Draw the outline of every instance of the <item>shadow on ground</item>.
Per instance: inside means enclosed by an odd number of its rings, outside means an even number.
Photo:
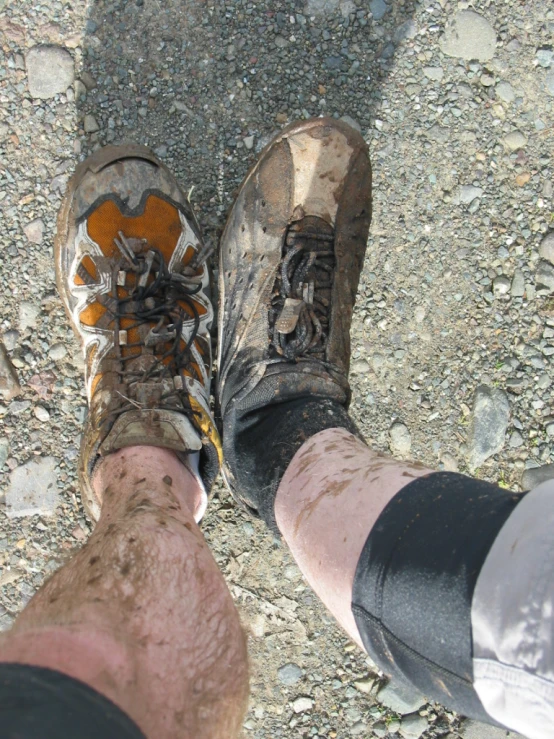
[[[216,236],[234,191],[263,144],[280,126],[294,119],[318,115],[351,116],[365,133],[372,123],[380,101],[380,87],[394,63],[395,46],[416,32],[411,17],[415,3],[407,2],[319,0],[255,3],[242,0],[223,3],[146,0],[101,0],[92,4],[85,31],[81,93],[78,97],[83,155],[99,144],[132,140],[151,146],[177,174],[185,187],[195,186],[194,202],[200,211],[200,220],[207,234]]]

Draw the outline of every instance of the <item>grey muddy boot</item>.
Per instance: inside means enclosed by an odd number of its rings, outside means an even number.
[[[346,410],[351,396],[348,382],[351,318],[366,247],[371,214],[371,173],[367,147],[361,135],[340,120],[321,118],[292,124],[272,140],[244,181],[228,219],[220,247],[220,301],[217,405],[223,430],[224,476],[235,498],[274,527],[274,499],[279,482],[294,454],[307,438],[327,428],[340,427],[358,433]]]

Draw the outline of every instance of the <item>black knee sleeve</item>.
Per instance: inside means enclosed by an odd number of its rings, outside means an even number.
[[[394,679],[411,684],[426,696],[468,716],[491,723],[473,687],[471,607],[476,581],[485,559],[500,529],[522,497],[491,484],[454,473],[438,472],[411,482],[393,498],[379,517],[366,542],[357,567],[353,589],[352,608],[366,651],[382,669]]]

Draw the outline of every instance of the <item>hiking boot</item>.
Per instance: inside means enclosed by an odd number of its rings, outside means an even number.
[[[91,485],[91,476],[98,459],[126,446],[144,445],[173,449],[200,480],[204,498],[195,516],[199,521],[207,505],[207,495],[220,466],[221,446],[209,406],[212,365],[210,329],[213,319],[206,249],[189,201],[166,167],[147,148],[139,146],[107,146],[80,164],[70,181],[58,217],[55,251],[57,285],[70,321],[83,347],[85,363],[85,378],[89,409],[82,439],[79,470],[84,506],[93,521],[98,519],[101,505]]]
[[[224,477],[235,497],[274,527],[273,502],[278,483],[297,449],[307,438],[326,428],[341,426],[358,433],[346,410],[351,396],[348,382],[351,318],[366,247],[371,213],[371,174],[367,147],[361,135],[343,122],[326,118],[292,124],[272,140],[244,181],[228,219],[220,247],[220,306],[217,404],[223,430]]]

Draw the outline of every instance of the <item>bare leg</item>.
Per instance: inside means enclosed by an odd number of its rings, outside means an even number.
[[[428,474],[432,471],[414,462],[401,462],[371,451],[358,439],[343,429],[332,429],[318,434],[302,446],[293,459],[278,488],[275,505],[277,523],[298,564],[311,586],[348,634],[362,647],[361,639],[351,610],[352,588],[357,564],[364,544],[379,515],[396,493],[415,478]]]
[[[246,706],[248,687],[246,647],[238,616],[222,576],[192,516],[201,495],[195,478],[171,451],[150,447],[130,447],[107,457],[100,465],[94,479],[95,491],[103,502],[101,518],[87,545],[43,586],[17,620],[12,630],[0,639],[0,661],[32,664],[58,670],[89,684],[124,710],[148,737],[198,737],[227,739],[238,736]]]

